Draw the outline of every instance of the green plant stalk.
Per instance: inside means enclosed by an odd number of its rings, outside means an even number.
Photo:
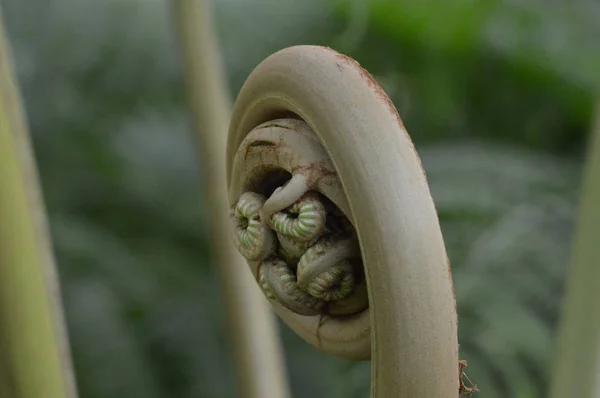
[[[216,38],[213,32],[212,17],[208,2],[203,0],[173,0],[173,10],[179,37],[186,88],[199,153],[203,162],[202,169],[205,173],[205,187],[206,202],[211,215],[210,230],[213,262],[216,266],[226,306],[229,328],[232,339],[238,378],[238,389],[241,396],[247,398],[285,398],[290,396],[275,316],[252,277],[243,257],[235,250],[229,216],[229,204],[226,183],[225,157],[226,141],[229,121],[230,101],[227,97],[226,82],[220,62]]]
[[[600,105],[593,130],[591,135],[581,194],[578,222],[573,248],[572,260],[569,273],[557,348],[557,355],[551,389],[550,398],[578,397],[583,398],[594,398],[600,396],[600,311],[598,307],[600,300],[600,140]]]
[[[56,275],[50,240],[48,235],[43,203],[39,189],[34,157],[29,139],[25,118],[10,61],[8,43],[5,37],[2,17],[0,13],[0,384],[1,397],[20,398],[76,398],[76,392],[63,317],[58,279]]]

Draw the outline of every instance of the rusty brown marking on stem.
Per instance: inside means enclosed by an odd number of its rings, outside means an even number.
[[[292,174],[299,173],[306,177],[307,181],[307,185],[311,187],[316,187],[319,182],[327,177],[337,177],[337,172],[330,170],[324,162],[317,162],[306,165],[296,167],[292,169]]]
[[[336,62],[336,65],[341,72],[342,70],[342,65],[347,64],[351,65],[358,70],[364,80],[382,102],[386,105],[388,109],[395,118],[398,124],[401,128],[404,134],[408,135],[401,118],[395,106],[389,97],[376,81],[370,73],[366,70],[355,60],[347,56],[338,53],[334,50],[328,47],[323,47],[325,50],[334,52],[335,56],[342,62]],[[411,140],[409,138],[409,144],[414,152],[423,176],[427,183],[427,176],[423,167],[419,156]]]
[[[391,100],[385,92],[379,85],[370,73],[366,70],[355,60],[347,56],[337,53],[332,48],[324,47],[329,51],[333,51],[335,55],[341,62],[336,62],[336,65],[340,71],[343,64],[348,64],[357,69],[365,81],[374,92],[384,103],[395,118],[404,131],[405,129],[403,123],[398,113],[396,108]]]

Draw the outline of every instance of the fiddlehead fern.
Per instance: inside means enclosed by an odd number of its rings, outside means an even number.
[[[245,258],[249,260],[261,260],[269,255],[275,249],[275,238],[273,233],[268,228],[262,212],[262,207],[264,203],[264,196],[254,193],[248,192],[243,194],[233,210],[234,214],[233,219],[235,230],[235,239],[236,247]]]
[[[354,290],[355,286],[355,280],[353,267],[349,260],[350,254],[358,255],[357,242],[347,241],[335,241],[329,237],[325,237],[308,249],[302,257],[298,265],[298,286],[302,289],[307,291],[312,295],[326,301],[336,301],[344,299],[350,295]]]
[[[379,398],[427,396],[454,398],[459,393],[456,315],[450,270],[437,216],[417,153],[392,103],[369,74],[353,60],[324,47],[299,46],[282,50],[263,61],[252,73],[242,88],[234,106],[228,139],[227,159],[230,206],[235,209],[249,193],[265,199],[259,212],[262,231],[274,235],[275,249],[262,251],[260,256],[246,256],[249,268],[276,312],[294,331],[309,343],[330,354],[350,359],[372,359],[372,396]]]
[[[269,221],[274,231],[283,237],[298,243],[310,241],[316,238],[324,231],[326,222],[326,216],[325,207],[316,194],[312,193],[307,193],[287,209],[277,212],[270,217]]]
[[[319,314],[324,303],[323,301],[311,295],[307,292],[299,288],[296,275],[286,262],[275,257],[262,263],[260,272],[264,274],[264,278],[266,285],[266,293],[267,297],[271,297],[290,310],[301,315],[314,315]]]
[[[263,291],[268,298],[295,314],[303,316],[350,315],[363,311],[369,306],[365,288],[356,292],[361,297],[351,299],[359,280],[364,278],[358,245],[352,225],[334,201],[342,201],[342,206],[347,207],[335,170],[313,132],[304,122],[294,119],[277,119],[258,126],[241,145],[238,152],[236,172],[240,173],[246,187],[233,207],[232,219],[236,230],[235,239],[237,247],[249,262],[259,262],[256,275]],[[304,152],[298,152],[295,148],[303,148]]]

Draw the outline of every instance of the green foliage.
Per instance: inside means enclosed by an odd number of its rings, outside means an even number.
[[[392,77],[396,82],[398,95],[394,99],[415,139],[432,139],[457,137],[485,137],[489,139],[513,142],[555,151],[573,150],[580,145],[593,110],[593,98],[600,84],[597,71],[600,67],[597,47],[599,7],[590,1],[582,0],[570,5],[530,0],[524,2],[487,0],[478,2],[430,0],[416,2],[405,0],[382,0],[360,1],[337,0],[336,4],[341,16],[356,19],[364,19],[367,26],[350,51],[368,70]],[[413,104],[429,104],[425,108]],[[361,8],[356,5],[361,3],[367,4]]]
[[[545,396],[548,367],[552,359],[554,333],[568,255],[579,168],[567,161],[526,151],[470,144],[447,144],[423,149],[422,155],[442,224],[452,262],[459,319],[459,341],[461,345],[461,356],[469,362],[468,374],[480,387],[487,397],[518,397]]]
[[[469,361],[468,374],[487,397],[544,397],[570,239],[579,175],[579,150],[588,125],[592,93],[597,83],[592,52],[595,8],[581,0],[568,14],[548,5],[537,18],[541,5],[531,0],[520,5],[496,2],[393,2],[380,0],[348,6],[349,2],[242,1],[217,2],[218,27],[233,95],[254,66],[272,52],[286,46],[303,43],[325,44],[356,57],[389,91],[422,155],[452,262],[459,315],[461,356]],[[171,20],[163,1],[133,0],[106,2],[91,0],[30,1],[2,0],[30,121],[53,232],[81,396],[90,398],[235,397],[233,370],[217,282],[208,259],[206,220],[211,211],[202,204],[201,183],[187,117]],[[283,333],[294,396],[367,397],[370,364],[342,362],[315,351],[284,327]],[[588,23],[571,19],[571,13],[588,17]],[[570,45],[552,50],[563,39]]]

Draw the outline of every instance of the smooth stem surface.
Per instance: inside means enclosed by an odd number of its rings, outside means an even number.
[[[581,194],[578,223],[573,248],[571,267],[569,273],[558,343],[557,361],[555,365],[550,398],[574,397],[583,398],[595,398],[600,396],[600,308],[600,227],[600,107],[599,105],[595,125],[590,138],[590,143]]]
[[[247,398],[287,398],[289,394],[284,362],[275,317],[253,278],[243,258],[234,247],[229,215],[228,195],[226,187],[225,150],[230,108],[222,66],[219,61],[219,53],[212,27],[212,15],[206,0],[173,0],[175,22],[178,29],[186,85],[199,153],[203,162],[202,169],[205,173],[205,186],[206,202],[212,216],[210,222],[212,257],[217,269],[225,302],[237,368],[240,396]]]
[[[44,208],[38,186],[38,179],[24,115],[11,66],[2,20],[0,14],[0,393],[3,398],[75,398],[76,392],[74,385],[66,333],[61,306],[60,293],[44,212]]]

